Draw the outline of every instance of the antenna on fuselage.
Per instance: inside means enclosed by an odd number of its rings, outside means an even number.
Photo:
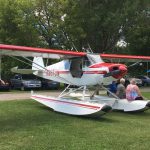
[[[82,50],[87,53],[93,53],[93,51],[90,46],[89,43],[87,45],[82,47]]]
[[[93,54],[93,49],[92,51],[90,44],[88,42],[88,46],[91,54],[92,52]]]

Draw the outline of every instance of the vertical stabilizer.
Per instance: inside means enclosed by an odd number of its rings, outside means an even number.
[[[32,70],[43,70],[45,66],[44,67],[44,62],[42,57],[34,57],[32,65]]]

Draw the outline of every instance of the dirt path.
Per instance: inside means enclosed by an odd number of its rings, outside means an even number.
[[[19,91],[17,92],[8,92],[4,93],[6,92],[0,93],[0,101],[17,100],[31,99],[30,98],[31,95],[30,91],[22,92],[19,93]],[[58,91],[41,91],[43,92],[39,91],[34,92],[42,95],[48,95],[55,96],[59,95],[60,92]]]
[[[30,91],[21,92],[17,91],[18,92],[6,92],[6,93],[4,92],[0,93],[0,101],[15,100],[21,100],[30,99],[30,95],[31,95]],[[60,91],[55,91],[51,90],[49,91],[35,91],[35,93],[43,95],[52,96],[57,96],[62,92]],[[140,92],[150,92],[150,87],[143,87],[139,89],[142,91]],[[102,94],[103,92],[103,94],[107,92],[105,91],[101,91]]]

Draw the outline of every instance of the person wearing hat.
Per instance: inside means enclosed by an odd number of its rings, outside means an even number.
[[[121,78],[119,81],[119,84],[117,86],[117,90],[116,95],[121,99],[125,99],[126,97],[126,92],[124,84],[125,84],[125,79]]]

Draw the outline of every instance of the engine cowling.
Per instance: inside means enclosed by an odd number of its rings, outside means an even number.
[[[125,74],[126,76],[127,70],[127,66],[123,64],[119,64],[109,63],[98,63],[100,64],[96,64],[89,67],[92,68],[105,68],[106,69],[107,67],[108,72],[104,74],[104,77],[110,77],[111,76],[117,79],[118,79],[122,78]]]
[[[123,77],[127,74],[127,67],[125,65],[121,64],[113,64],[108,67],[109,69],[109,71],[108,76],[110,73],[110,76],[115,77],[113,78],[119,79]]]

